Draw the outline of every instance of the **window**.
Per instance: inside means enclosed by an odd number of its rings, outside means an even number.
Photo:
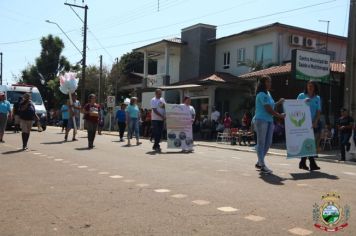
[[[330,55],[330,59],[331,61],[335,61],[336,59],[336,52],[334,51],[328,51],[327,54]]]
[[[225,52],[224,55],[224,64],[223,68],[226,69],[228,69],[230,66],[230,52]]]
[[[263,65],[267,65],[273,62],[273,50],[272,43],[268,43],[268,44],[259,45],[255,47],[255,59],[257,63],[262,63]]]
[[[240,62],[245,62],[246,57],[245,59],[246,49],[244,48],[239,48],[237,51],[237,60],[238,64]]]

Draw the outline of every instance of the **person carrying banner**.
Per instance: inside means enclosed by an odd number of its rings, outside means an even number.
[[[163,97],[162,99],[162,91],[158,88],[155,92],[155,97],[151,99],[152,117],[152,121],[151,121],[154,140],[154,144],[152,149],[159,152],[161,151],[160,144],[160,142],[162,135],[165,117],[165,101]]]
[[[254,122],[257,135],[257,147],[256,149],[257,153],[258,161],[255,166],[258,169],[263,173],[269,174],[273,172],[266,166],[265,161],[265,157],[272,143],[273,132],[274,128],[273,117],[281,119],[285,119],[285,114],[278,113],[275,109],[276,106],[283,103],[284,99],[280,99],[276,104],[269,91],[270,91],[272,84],[270,76],[264,76],[259,80],[256,91],[255,112]]]
[[[191,126],[194,123],[196,114],[195,110],[193,106],[191,106],[191,98],[189,96],[185,96],[183,100],[183,104],[181,104],[186,106],[184,106],[191,116]],[[193,146],[192,144],[191,146],[185,147],[182,150],[182,152],[192,152],[194,151]]]
[[[321,124],[320,120],[321,110],[321,99],[319,95],[319,89],[317,83],[311,80],[306,83],[305,91],[299,94],[297,98],[299,100],[305,100],[310,109],[313,127],[312,127],[314,132],[315,140],[318,143],[321,131]],[[315,157],[318,157],[316,156],[310,156],[309,159],[310,165],[310,169],[311,171],[316,170],[320,170],[320,167],[316,164]],[[299,166],[300,169],[309,170],[309,168],[306,164],[306,161],[307,157],[303,157],[300,161]]]
[[[353,118],[349,115],[347,109],[343,108],[339,111],[341,112],[341,116],[339,117],[337,121],[337,125],[339,136],[339,144],[341,152],[341,157],[340,161],[345,161],[346,159],[346,151],[349,151],[351,146],[350,139],[352,135],[353,124],[354,122]]]
[[[78,126],[79,128],[80,122],[80,113],[81,105],[79,101],[78,99],[77,101],[77,94],[75,93],[71,94],[72,102],[69,101],[67,105],[69,107],[69,111],[70,119],[69,117],[65,136],[65,141],[67,141],[70,130],[73,129],[73,134],[72,141],[77,141],[76,136]],[[74,124],[75,121],[75,126]]]

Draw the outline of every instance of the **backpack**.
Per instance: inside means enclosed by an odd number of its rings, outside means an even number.
[[[34,120],[35,116],[35,108],[32,102],[28,102],[30,103],[28,105],[22,104],[20,104],[19,109],[20,118],[24,120]],[[27,106],[25,109],[24,106]]]

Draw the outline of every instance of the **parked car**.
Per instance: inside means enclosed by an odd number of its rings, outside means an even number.
[[[6,99],[10,102],[11,106],[11,110],[12,109],[14,104],[18,101],[19,97],[21,97],[26,93],[30,93],[32,98],[32,101],[34,105],[36,110],[36,114],[37,114],[39,118],[40,126],[42,127],[43,131],[46,130],[47,122],[47,112],[41,95],[37,87],[31,85],[19,84],[14,84],[12,85],[0,85],[0,91],[4,92],[6,96]],[[9,120],[8,122],[8,126],[12,127],[14,124],[14,120]],[[38,126],[38,121],[36,121],[35,123],[34,121],[34,126]]]

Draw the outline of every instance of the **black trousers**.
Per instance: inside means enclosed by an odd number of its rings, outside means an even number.
[[[93,145],[97,129],[98,125],[97,123],[87,120],[86,122],[86,126],[88,135],[88,144],[89,148],[92,147],[93,147]]]
[[[346,156],[346,149],[349,149],[351,144],[349,141],[351,137],[352,134],[350,133],[341,133],[339,137],[339,142],[341,153],[341,160],[345,160]]]
[[[118,122],[119,132],[120,139],[122,139],[123,138],[126,127],[126,122]]]
[[[154,144],[153,148],[158,148],[160,147],[160,143],[162,135],[164,122],[162,121],[156,120],[152,120],[152,132],[154,140]]]

